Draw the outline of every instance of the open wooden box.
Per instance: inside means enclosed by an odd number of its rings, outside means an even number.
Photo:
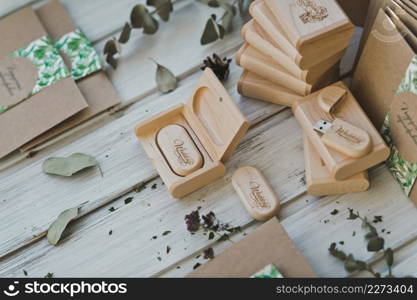
[[[325,163],[332,177],[337,180],[343,180],[358,173],[368,169],[385,160],[389,155],[390,151],[384,141],[352,94],[342,82],[338,82],[333,85],[346,90],[347,94],[341,102],[332,116],[331,116],[320,107],[319,98],[320,91],[312,94],[300,100],[296,100],[292,107],[293,112],[308,138]],[[367,154],[357,158],[349,157],[325,145],[321,137],[321,134],[314,130],[315,124],[320,120],[324,120],[330,123],[338,119],[343,120],[365,131],[369,134],[371,141],[371,149]]]
[[[223,176],[225,172],[224,161],[230,156],[237,146],[241,138],[247,131],[249,124],[212,71],[206,68],[191,97],[186,104],[178,105],[147,120],[137,125],[135,132],[145,150],[173,197],[180,198],[198,189]],[[165,138],[163,144],[159,135],[163,129],[170,125],[180,125],[189,137],[184,140],[179,142],[178,137]],[[187,164],[187,157],[191,165],[192,160],[196,155],[202,163],[189,172],[179,172],[175,170],[173,159],[182,160],[181,165]],[[192,149],[197,149],[198,153],[192,154]]]

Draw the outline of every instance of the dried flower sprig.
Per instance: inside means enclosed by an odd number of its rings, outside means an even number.
[[[226,58],[228,57],[221,58],[215,53],[213,53],[211,58],[209,55],[203,62],[203,65],[201,66],[201,70],[205,70],[205,68],[211,68],[219,80],[223,81],[227,80],[230,72],[230,64],[232,60],[233,59]]]
[[[367,229],[370,231],[364,235],[367,242],[367,250],[370,252],[383,252],[384,257],[388,268],[388,275],[385,277],[394,277],[392,272],[392,268],[394,263],[394,251],[390,248],[385,248],[385,239],[379,235],[378,230],[370,223],[366,217],[362,217],[358,212],[355,213],[353,209],[348,209],[349,213],[347,220],[358,220],[358,219],[362,221],[362,227]],[[337,248],[337,243],[332,243],[328,249],[330,254],[338,259],[344,263],[345,270],[350,273],[358,271],[367,271],[377,278],[381,278],[381,274],[373,269],[371,265],[364,261],[355,259],[354,254],[348,254]],[[377,220],[382,220],[382,217],[378,216]]]
[[[241,231],[241,226],[233,227],[228,223],[220,222],[212,211],[204,215],[200,216],[199,210],[196,210],[185,216],[186,226],[188,231],[192,233],[202,230],[209,233],[209,240],[213,239],[215,235],[219,235],[218,241],[222,241],[229,240],[229,235],[237,232]]]

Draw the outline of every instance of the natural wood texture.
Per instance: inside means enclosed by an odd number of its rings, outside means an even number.
[[[362,172],[340,181],[334,179],[331,175],[320,156],[306,136],[304,135],[303,143],[304,147],[304,154],[306,173],[306,181],[308,193],[315,196],[320,196],[333,195],[366,191],[370,185],[367,172]]]
[[[248,166],[241,167],[234,172],[232,178],[232,183],[235,190],[250,215],[255,219],[261,221],[265,221],[278,214],[280,206],[279,200],[277,198],[267,179],[262,174],[258,169]]]
[[[305,194],[303,153],[300,129],[289,111],[279,106],[238,96],[236,86],[241,70],[232,64],[230,78],[225,85],[240,109],[253,126],[227,163],[228,171],[225,178],[215,182],[180,201],[173,201],[142,150],[132,130],[137,123],[170,107],[182,103],[189,96],[200,76],[198,66],[204,56],[214,52],[231,56],[241,43],[238,28],[221,42],[204,47],[198,46],[199,36],[206,20],[212,12],[202,4],[189,1],[182,1],[176,5],[169,24],[162,23],[158,35],[150,37],[134,31],[131,42],[123,50],[122,67],[112,72],[113,83],[125,100],[123,111],[112,115],[105,114],[36,149],[38,153],[33,157],[26,154],[8,160],[9,170],[0,174],[1,253],[13,249],[21,249],[0,261],[1,277],[23,277],[23,268],[31,276],[42,276],[51,271],[56,277],[67,276],[83,277],[94,276],[172,276],[181,277],[192,271],[196,262],[206,262],[203,258],[196,258],[206,247],[213,246],[216,255],[233,244],[228,241],[218,243],[202,234],[190,235],[185,228],[183,216],[201,205],[203,212],[214,211],[220,220],[243,226],[244,231],[230,238],[236,242],[259,226],[247,213],[230,184],[230,176],[239,165],[251,164],[262,170],[281,201],[280,220],[297,246],[320,276],[346,276],[343,266],[335,259],[326,254],[328,245],[339,240],[345,240],[345,250],[373,263],[377,259],[365,250],[360,224],[346,220],[345,209],[352,207],[369,216],[383,215],[385,221],[377,226],[393,232],[387,236],[387,245],[397,249],[394,274],[415,275],[417,212],[385,167],[381,166],[370,172],[372,188],[369,192],[320,199]],[[92,40],[104,39],[96,46],[101,52],[105,39],[116,35],[128,17],[130,8],[135,4],[128,0],[110,1],[62,0],[75,22]],[[77,151],[82,151],[95,156],[104,168],[104,177],[100,178],[98,173],[89,171],[67,180],[41,175],[40,165],[45,158],[54,155],[64,156]],[[82,217],[71,224],[63,241],[56,247],[51,246],[41,235],[58,212],[90,200],[82,209]],[[150,55],[173,70],[180,78],[179,88],[171,94],[161,95],[156,90],[153,78],[154,66],[146,59]],[[361,33],[358,30],[341,64],[342,74],[346,75],[350,70]],[[143,181],[148,183],[146,188],[138,193],[133,191],[118,199]],[[336,217],[329,214],[336,208],[341,212]],[[133,201],[126,206],[124,199],[133,196]],[[165,43],[169,45],[170,55],[166,55]],[[382,264],[378,269],[384,272],[387,268]],[[170,234],[162,236],[165,230],[172,230]],[[31,245],[21,248],[31,240],[35,241]],[[166,254],[167,245],[171,246],[171,252]],[[358,231],[356,237],[352,237],[352,230]],[[111,207],[117,208],[113,213],[108,212]]]
[[[284,87],[271,82],[254,73],[244,70],[242,73],[238,83],[238,90],[240,94],[248,97],[290,107],[294,102],[294,101],[303,97]]]
[[[142,122],[136,126],[135,132],[145,150],[173,197],[180,198],[198,189],[223,176],[225,172],[223,162],[232,154],[242,137],[247,131],[249,124],[237,107],[211,69],[206,69],[196,86],[189,101],[186,105],[177,106]],[[183,127],[190,135],[188,143],[194,143],[196,147],[195,152],[200,152],[204,158],[200,168],[187,169],[188,173],[181,173],[181,166],[170,164],[177,159],[179,150],[171,143],[165,143],[165,147],[161,146],[159,136],[166,128],[173,124]],[[184,156],[191,158],[197,156],[188,153],[187,146],[182,147],[180,157],[185,164],[191,165],[195,163],[188,163]],[[181,143],[185,143],[177,136]],[[179,168],[180,172],[176,172]]]
[[[354,27],[339,5],[333,0],[298,0],[295,2],[291,0],[273,1],[275,0],[264,0],[266,5],[271,11],[280,25],[285,35],[296,48],[301,55],[311,55],[311,51],[316,51],[322,44],[331,43],[334,47],[341,43],[347,45],[350,38],[353,32]],[[331,51],[332,55],[337,51]],[[325,51],[320,53],[324,55]]]
[[[301,100],[297,100],[293,106],[293,110],[294,114],[297,119],[315,148],[319,153],[333,177],[338,180],[343,180],[349,177],[367,169],[385,160],[389,154],[389,149],[380,135],[357,102],[353,95],[349,91],[336,111],[330,120],[327,113],[320,108],[318,97],[321,91],[319,91],[308,96]],[[366,155],[359,158],[352,158],[327,146],[325,142],[323,142],[321,134],[314,130],[314,127],[318,121],[323,120],[332,123],[337,119],[340,119],[363,130],[370,136],[371,140],[372,150]],[[341,82],[334,84],[337,86],[346,89],[348,88]],[[346,136],[347,131],[343,130],[338,135]]]
[[[186,176],[201,168],[203,165],[203,158],[195,143],[188,132],[183,126],[176,124],[170,124],[159,131],[156,136],[156,143],[159,149],[162,153],[173,172],[181,176]]]

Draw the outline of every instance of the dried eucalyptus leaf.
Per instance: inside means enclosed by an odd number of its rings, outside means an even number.
[[[218,0],[209,0],[207,3],[209,7],[211,7],[216,8],[220,6],[220,4]]]
[[[156,76],[155,78],[158,90],[163,93],[167,93],[172,91],[176,89],[177,85],[177,79],[171,71],[165,67],[156,62],[155,62],[157,65]]]
[[[64,158],[57,157],[53,157],[49,158],[43,162],[42,168],[44,173],[50,174],[64,176],[68,177],[84,169],[91,167],[99,165],[95,158],[85,154],[80,153],[76,153]]]
[[[70,221],[71,221],[78,216],[79,207],[74,207],[76,208],[71,208],[64,211],[60,213],[56,220],[49,226],[47,235],[47,239],[50,244],[55,245],[58,243],[61,238],[62,234],[65,230]]]
[[[120,54],[121,52],[121,47],[119,43],[119,42],[114,39],[111,39],[107,41],[104,47],[103,53],[105,54],[109,54],[113,56],[115,54]]]
[[[161,19],[166,22],[169,20],[170,14],[173,10],[173,6],[171,0],[147,0],[146,4],[149,6],[152,6],[156,8],[156,12]]]
[[[233,24],[234,16],[231,12],[227,11],[226,11],[223,17],[222,22],[221,24],[223,28],[224,28],[226,33],[228,33],[232,31],[233,29]]]
[[[357,263],[354,258],[352,254],[350,254],[346,260],[344,266],[347,272],[354,272],[358,270],[359,268]]]
[[[132,29],[131,25],[127,22],[126,22],[121,33],[119,37],[119,42],[122,43],[127,43],[130,38],[131,31]]]
[[[206,23],[203,33],[200,40],[201,45],[205,45],[213,42],[219,39],[219,34],[220,28],[219,30],[218,25],[213,17],[214,16],[210,17]]]
[[[367,250],[371,252],[377,252],[383,249],[385,241],[383,238],[377,237],[373,237],[375,238],[372,238],[368,241]]]
[[[389,248],[385,250],[385,258],[388,266],[391,267],[393,265],[394,261],[394,254],[392,249],[390,248]]]
[[[142,28],[143,26],[144,20],[143,16],[144,17],[145,12],[147,12],[149,13],[145,6],[141,4],[135,5],[132,9],[130,16],[130,22],[133,28]]]
[[[365,235],[365,239],[369,240],[370,239],[375,237],[379,237],[378,236],[375,232],[370,231],[372,232],[370,232]]]
[[[109,54],[106,57],[106,61],[113,69],[117,69],[118,63],[118,61],[113,55]]]
[[[143,33],[146,34],[152,34],[156,33],[159,27],[159,23],[158,22],[151,14],[147,13],[144,17],[144,21],[143,26],[144,28]]]

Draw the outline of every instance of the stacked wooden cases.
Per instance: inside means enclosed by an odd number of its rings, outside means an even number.
[[[289,106],[296,100],[305,96],[335,81],[339,74],[339,63],[345,52],[355,28],[335,0],[255,0],[251,5],[249,10],[252,18],[242,29],[242,35],[246,42],[236,54],[236,62],[245,69],[238,84],[238,91],[243,95],[278,104]]]
[[[367,190],[369,186],[366,170],[387,159],[390,151],[383,139],[373,125],[352,94],[343,83],[339,82],[332,85],[294,102],[292,109],[304,132],[304,148],[306,171],[307,191],[312,195],[318,196],[358,192]]]

